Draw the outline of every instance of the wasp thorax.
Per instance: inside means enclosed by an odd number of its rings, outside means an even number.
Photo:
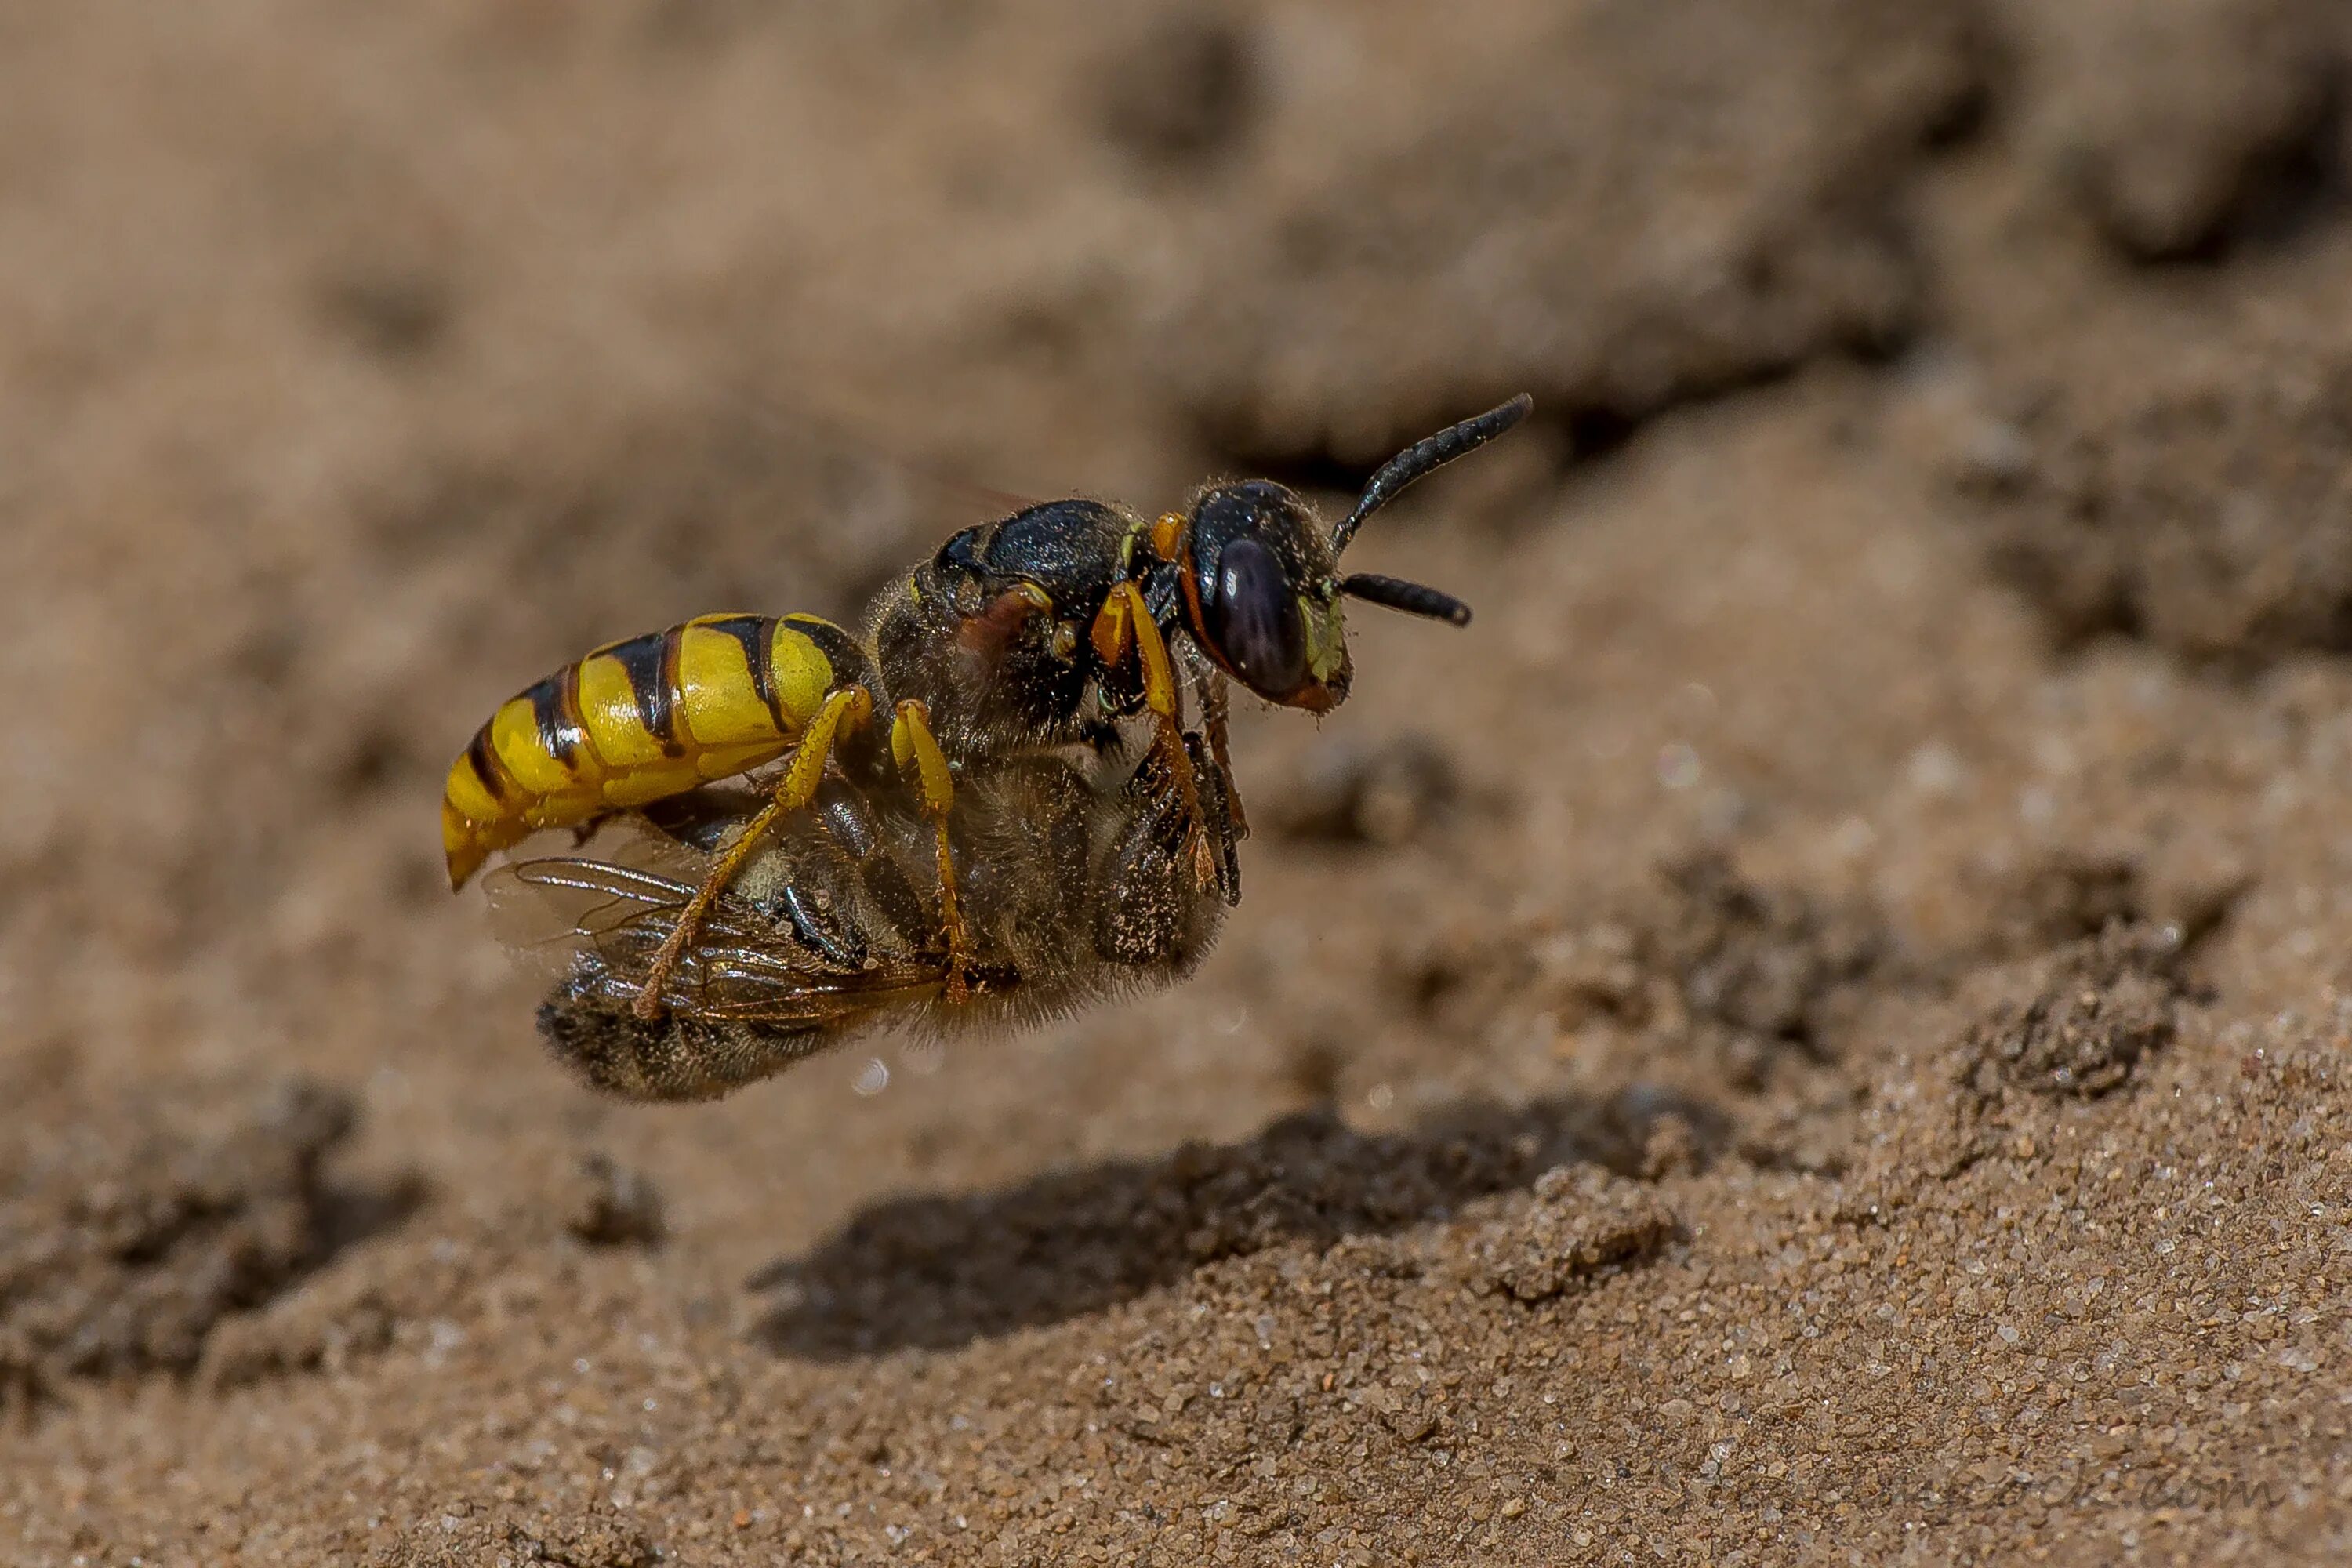
[[[1192,510],[1188,539],[1187,604],[1200,643],[1213,659],[1255,693],[1269,701],[1321,711],[1337,705],[1346,695],[1349,673],[1338,593],[1337,565],[1321,524],[1302,497],[1277,482],[1255,480],[1217,488],[1202,494]]]

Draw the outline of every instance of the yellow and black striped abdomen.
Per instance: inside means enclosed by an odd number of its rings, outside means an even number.
[[[544,828],[579,825],[611,811],[647,804],[759,766],[789,751],[832,689],[848,684],[872,685],[872,661],[848,632],[816,616],[711,616],[602,647],[511,698],[484,724],[448,771],[442,813],[446,852],[452,888],[461,887],[488,855]]]

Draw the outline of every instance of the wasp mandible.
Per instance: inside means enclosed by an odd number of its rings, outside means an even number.
[[[1525,395],[1411,446],[1379,468],[1346,518],[1327,527],[1303,496],[1270,479],[1216,484],[1154,520],[1097,500],[1051,500],[959,532],[875,603],[863,638],[815,616],[713,615],[599,648],[501,704],[449,768],[441,810],[453,890],[499,851],[542,829],[634,820],[640,862],[559,856],[505,867],[500,895],[569,897],[565,969],[540,1016],[558,1055],[598,1087],[645,1100],[712,1098],[891,1017],[950,1028],[1066,1014],[1109,994],[1180,980],[1200,961],[1240,889],[1236,843],[1248,831],[1228,754],[1229,681],[1270,703],[1322,714],[1345,700],[1352,677],[1340,603],[1343,595],[1463,626],[1469,607],[1431,586],[1339,568],[1364,521],[1416,480],[1518,425],[1532,405]]]

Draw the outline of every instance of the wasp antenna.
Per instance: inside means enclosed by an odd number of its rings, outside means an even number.
[[[1414,443],[1387,461],[1372,477],[1351,512],[1333,531],[1330,543],[1335,555],[1344,551],[1366,519],[1416,481],[1440,467],[1483,446],[1521,423],[1532,407],[1532,396],[1523,393],[1498,406]]]
[[[1435,588],[1402,579],[1370,574],[1357,574],[1345,578],[1339,585],[1342,592],[1350,596],[1431,619],[1442,620],[1457,626],[1467,626],[1473,615],[1468,605]]]

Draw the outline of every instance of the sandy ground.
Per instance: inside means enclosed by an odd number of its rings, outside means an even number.
[[[2314,0],[1592,0],[1482,5],[1473,26],[1406,3],[1120,8],[916,0],[808,8],[737,0],[100,3],[0,6],[0,636],[20,704],[0,779],[0,1559],[29,1563],[2320,1562],[2352,1547],[2352,213],[2343,9]],[[845,613],[999,490],[1169,501],[1209,472],[1263,471],[1339,493],[1394,444],[1528,387],[1537,424],[1368,530],[1362,563],[1436,580],[1478,606],[1467,633],[1360,614],[1356,696],[1323,725],[1268,711],[1239,724],[1249,894],[1206,971],[1181,991],[969,1051],[845,1053],[711,1108],[632,1110],[576,1089],[534,1043],[532,986],[439,881],[434,798],[446,761],[498,699],[595,643],[721,608]]]

